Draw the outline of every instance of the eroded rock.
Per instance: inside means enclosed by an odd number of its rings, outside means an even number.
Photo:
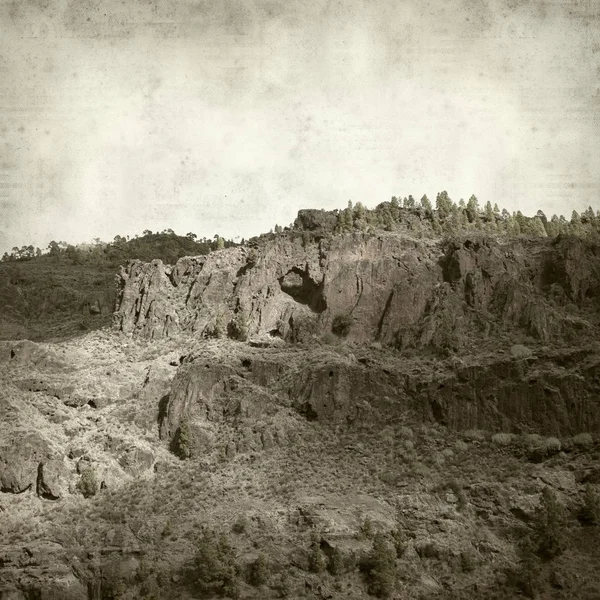
[[[277,236],[251,250],[259,257],[248,264],[247,248],[232,248],[203,257],[187,257],[171,268],[157,261],[145,264],[135,260],[120,276],[119,306],[113,321],[119,330],[148,337],[170,336],[182,332],[212,332],[218,320],[226,322],[243,313],[250,335],[280,335],[293,342],[308,339],[296,332],[310,320],[308,337],[329,332],[335,316],[350,315],[353,323],[347,339],[356,342],[379,341],[402,349],[427,347],[455,352],[469,347],[475,339],[487,339],[501,331],[516,331],[547,343],[574,337],[594,329],[584,313],[571,315],[559,304],[567,302],[581,308],[600,293],[600,255],[592,244],[578,239],[496,241],[481,235],[436,245],[395,234],[353,234],[304,240],[298,235]],[[305,214],[306,231],[311,230],[314,218]]]
[[[36,485],[36,491],[37,495],[43,498],[51,500],[58,500],[65,496],[68,490],[68,471],[62,459],[53,459],[40,462],[38,466]]]

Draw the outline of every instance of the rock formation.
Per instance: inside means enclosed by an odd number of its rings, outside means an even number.
[[[258,241],[255,248],[234,248],[216,252],[208,256],[182,258],[175,266],[135,261],[121,271],[114,325],[124,332],[151,338],[168,337],[185,331],[199,336],[211,335],[219,321],[229,323],[242,314],[250,335],[268,334],[294,341],[330,331],[335,316],[344,315],[350,318],[349,341],[361,343],[376,341],[402,349],[427,348],[454,352],[472,344],[474,339],[493,339],[502,334],[526,336],[550,344],[591,331],[597,326],[600,291],[600,247],[576,238],[499,241],[479,236],[452,241],[417,240],[403,235],[382,233],[319,237],[305,231],[304,236],[294,231]]]

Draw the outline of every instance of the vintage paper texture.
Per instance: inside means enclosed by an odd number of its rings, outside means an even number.
[[[52,238],[76,242],[167,228],[207,236],[248,237],[279,224],[289,224],[300,207],[342,208],[351,199],[372,206],[394,195],[432,196],[446,188],[454,200],[476,193],[480,199],[531,215],[541,208],[549,215],[598,206],[600,186],[599,118],[600,98],[600,4],[595,0],[383,0],[336,2],[320,0],[165,1],[1,0],[0,11],[0,253],[25,243],[45,247]]]

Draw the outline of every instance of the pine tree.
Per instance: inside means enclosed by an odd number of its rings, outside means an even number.
[[[507,219],[507,234],[511,236],[516,236],[520,235],[521,231],[520,225],[515,215],[510,215]]]
[[[390,207],[391,214],[394,221],[397,222],[400,220],[400,204],[397,197],[393,196],[391,200]]]
[[[309,553],[309,570],[315,573],[320,573],[325,571],[327,567],[327,560],[325,555],[320,546],[321,538],[316,532],[312,532]]]
[[[542,210],[538,210],[536,214],[536,215],[542,222],[544,226],[545,226],[548,221],[548,220],[545,214]]]
[[[265,584],[269,577],[270,566],[268,561],[264,554],[259,554],[256,560],[251,563],[249,577],[249,583],[254,586],[260,586]]]
[[[391,210],[387,204],[381,211],[381,222],[383,226],[386,231],[392,231],[394,227],[394,221]]]
[[[219,535],[212,531],[206,529],[198,541],[195,559],[195,567],[196,585],[201,594],[209,594],[226,595],[234,598],[239,595],[239,584],[237,578],[237,568],[234,550],[224,535]]]
[[[395,592],[395,577],[396,573],[395,564],[396,551],[383,533],[378,532],[373,539],[373,544],[368,559],[369,592],[377,597],[388,598]]]
[[[543,222],[540,217],[536,216],[531,220],[530,225],[532,234],[539,237],[546,237],[547,235],[545,227]]]
[[[587,483],[584,493],[584,502],[579,515],[579,519],[588,525],[600,525],[600,492],[594,490],[593,486]]]
[[[436,199],[436,207],[440,220],[445,220],[449,215],[452,210],[452,202],[448,195],[447,191],[443,191],[438,193]]]
[[[426,218],[431,219],[433,218],[433,211],[431,203],[427,196],[428,195],[423,195],[423,196],[420,201],[420,203],[423,210],[424,208]]]
[[[558,215],[554,214],[551,219],[547,222],[545,227],[548,237],[556,237],[560,232],[559,220]]]
[[[591,206],[587,206],[589,207],[582,213],[581,218],[583,222],[592,224],[595,220],[595,215],[593,210]]]
[[[477,197],[473,194],[469,199],[466,206],[466,211],[469,223],[473,223],[478,220],[479,212],[479,205]]]
[[[487,201],[485,207],[485,216],[487,221],[489,222],[493,222],[495,221],[494,212],[490,201]]]
[[[354,208],[354,222],[364,219],[366,210],[364,205],[360,202],[357,202]]]
[[[530,230],[527,219],[519,209],[514,215],[515,219],[519,225],[520,233],[525,234],[529,233]]]
[[[545,487],[542,492],[541,502],[535,513],[534,531],[534,535],[537,546],[537,552],[542,556],[549,559],[560,555],[564,550],[566,546],[565,532],[566,522],[566,517],[564,508],[559,502],[555,493],[550,487]]]
[[[349,199],[346,210],[344,208],[342,219],[342,223],[343,231],[348,232],[352,232],[354,223],[353,208],[353,204]]]
[[[181,420],[176,439],[176,454],[182,459],[186,459],[191,457],[191,434],[189,420],[186,416]]]
[[[341,575],[344,571],[344,564],[342,552],[340,550],[337,546],[331,548],[330,556],[329,554],[327,569],[331,575],[336,576]]]

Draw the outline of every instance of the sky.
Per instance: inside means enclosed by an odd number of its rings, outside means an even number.
[[[549,215],[600,207],[600,2],[596,0],[323,0],[103,0],[0,0],[0,253],[23,244],[44,247],[52,240],[74,243],[166,229],[203,236],[247,237],[293,221],[299,208],[344,208],[349,200],[373,207],[395,195],[434,196],[443,189],[456,201],[475,193],[480,200],[533,215],[540,208]]]

